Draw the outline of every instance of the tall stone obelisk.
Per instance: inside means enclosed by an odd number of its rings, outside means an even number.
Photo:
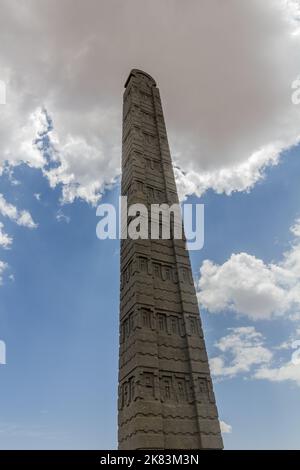
[[[136,240],[126,239],[121,241],[120,347],[119,361],[118,432],[119,449],[190,449],[194,448],[219,449],[223,447],[217,411],[190,264],[189,255],[185,247],[185,240],[168,240]],[[126,81],[123,106],[122,195],[128,196],[128,204],[143,203],[149,208],[152,203],[166,203],[170,205],[178,200],[159,91],[153,78],[143,71],[133,69]]]

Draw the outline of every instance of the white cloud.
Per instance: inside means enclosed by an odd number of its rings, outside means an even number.
[[[10,248],[11,245],[13,240],[12,237],[11,237],[3,231],[3,228],[4,226],[2,222],[0,222],[0,247],[2,247],[6,249]]]
[[[12,204],[7,202],[4,197],[0,192],[0,214],[9,218],[15,222],[19,225],[24,226],[30,228],[35,228],[38,226],[37,225],[33,220],[31,215],[28,211],[24,210],[19,210]]]
[[[6,263],[1,260],[0,261],[0,285],[2,284],[3,278],[3,274],[4,272],[8,267],[7,263]]]
[[[281,365],[276,366],[278,367],[263,367],[257,370],[254,375],[254,378],[259,379],[264,379],[268,380],[272,382],[279,382],[288,381],[295,382],[300,387],[300,364],[294,364],[291,360]]]
[[[238,314],[244,315],[254,320],[267,319],[280,315],[287,314],[293,319],[297,320],[297,315],[300,305],[300,221],[298,219],[291,230],[295,238],[289,250],[285,253],[281,262],[277,264],[267,264],[254,256],[246,253],[233,254],[224,264],[218,265],[209,260],[205,260],[200,269],[200,279],[198,283],[198,297],[200,304],[211,312],[221,312],[225,310],[230,310]]]
[[[109,185],[114,181],[115,177],[119,170],[119,165],[116,169],[116,154],[111,162],[109,151],[106,155],[103,143],[98,139],[91,139],[90,143],[83,137],[75,137],[69,136],[61,143],[56,135],[55,147],[59,160],[59,165],[44,171],[44,175],[48,178],[51,187],[55,188],[58,184],[62,184],[62,203],[72,203],[75,198],[81,198],[94,205],[95,205],[99,198],[99,193],[104,189],[105,185]],[[112,153],[117,151],[111,149]]]
[[[210,188],[219,194],[223,193],[229,195],[236,191],[250,191],[256,183],[264,178],[264,171],[269,166],[274,166],[278,164],[280,152],[284,147],[279,143],[277,144],[271,144],[254,153],[246,161],[226,167],[222,167],[215,170],[200,172],[192,170],[185,172],[176,167],[174,171],[175,173],[178,191],[180,200],[184,200],[189,195],[193,194],[200,196]]]
[[[292,337],[285,341],[275,349],[282,350],[288,350],[290,354],[290,359],[273,364],[265,365],[256,370],[254,374],[254,378],[259,379],[265,379],[274,382],[278,382],[289,381],[294,382],[300,387],[300,328],[297,328]]]
[[[228,434],[232,433],[232,426],[221,420],[220,422],[220,426],[222,434]]]
[[[276,277],[271,266],[265,265],[263,261],[258,259],[254,256],[244,253],[234,254],[222,265],[217,265],[208,260],[204,261],[200,270],[199,292],[198,296],[200,304],[212,312],[220,312],[227,309],[254,319],[270,318],[275,313],[280,313],[287,308],[286,291],[282,286],[278,285]]]
[[[56,219],[58,222],[62,222],[69,223],[71,219],[70,218],[70,217],[63,213],[62,209],[58,210],[56,215]]]
[[[62,185],[62,201],[71,203],[77,196],[95,204],[105,185],[111,183],[120,171],[121,111],[122,86],[131,67],[137,66],[154,75],[161,89],[173,154],[179,168],[176,172],[181,195],[201,193],[209,188],[226,193],[251,189],[255,183],[263,178],[265,167],[277,164],[280,151],[299,141],[300,107],[291,103],[291,85],[300,72],[299,2],[282,0],[254,0],[250,2],[205,0],[191,0],[186,8],[180,0],[143,2],[130,0],[123,4],[116,0],[75,2],[68,0],[61,2],[30,0],[21,4],[15,0],[1,0],[0,42],[7,44],[0,52],[0,76],[7,84],[7,104],[1,109],[0,126],[0,153],[2,162],[9,161],[12,166],[24,161],[32,167],[43,169],[52,186]],[[45,133],[52,140],[57,165],[51,167],[38,139]],[[40,111],[43,107],[49,111],[55,130],[48,128],[48,123]]]
[[[291,228],[290,231],[291,229],[291,231],[295,236],[300,238],[300,219],[297,219],[295,223]]]
[[[229,333],[214,344],[218,351],[218,355],[214,357],[210,360],[211,373],[218,379],[229,379],[239,376],[248,378],[266,380],[274,382],[283,382],[288,381],[300,386],[300,330],[296,329],[294,340],[289,339],[278,346],[266,347],[264,336],[252,326],[247,327],[229,328]],[[282,356],[282,350],[289,351],[290,355],[288,359]],[[280,351],[281,356],[278,356],[278,351]]]
[[[248,372],[255,366],[262,364],[269,363],[272,358],[272,352],[263,345],[263,337],[261,333],[257,332],[254,327],[229,328],[229,334],[221,338],[215,345],[221,353],[221,355],[214,357],[210,360],[210,365],[212,374],[217,377],[233,377],[239,374]]]

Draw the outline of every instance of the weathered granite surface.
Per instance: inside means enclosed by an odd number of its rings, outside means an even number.
[[[121,240],[120,348],[119,353],[118,433],[119,449],[190,449],[194,448],[219,449],[223,446],[215,400],[188,253],[183,240],[127,240]],[[123,106],[122,194],[128,196],[128,204],[141,202],[150,207],[151,203],[172,203],[178,200],[166,130],[159,91],[153,78],[143,71],[133,69],[126,81]]]

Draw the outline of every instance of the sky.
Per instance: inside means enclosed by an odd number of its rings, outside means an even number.
[[[205,241],[203,249],[190,253],[223,434],[225,449],[300,448],[300,366],[299,362],[300,330],[300,126],[300,2],[296,0],[228,0],[154,1],[0,0],[0,80],[6,87],[6,104],[0,104],[0,341],[6,344],[6,364],[0,364],[0,449],[96,449],[116,447],[119,289],[119,240],[100,241],[96,236],[96,206],[101,202],[117,204],[119,193],[123,85],[132,67],[143,69],[155,78],[160,88],[179,195],[182,201],[205,204]]]

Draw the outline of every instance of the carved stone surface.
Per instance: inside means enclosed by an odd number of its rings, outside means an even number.
[[[167,240],[121,240],[120,343],[119,358],[118,433],[119,449],[191,449],[195,448],[218,449],[223,447],[217,411],[190,264],[189,255],[186,249],[184,240],[174,240]],[[144,72],[133,68],[125,84],[123,108],[122,185],[122,195],[128,196],[128,204],[141,202],[149,208],[152,203],[172,203],[178,200],[159,91],[153,78]]]

